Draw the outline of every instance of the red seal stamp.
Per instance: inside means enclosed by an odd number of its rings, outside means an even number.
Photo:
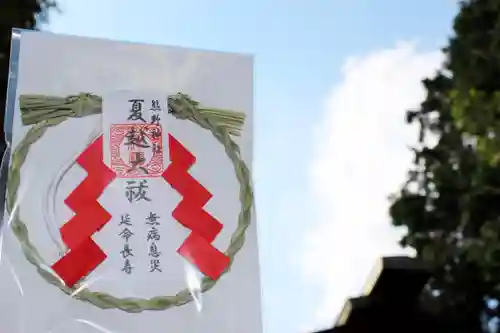
[[[116,174],[120,178],[131,178],[160,177],[164,169],[162,126],[155,124],[114,124],[110,126],[110,167]]]

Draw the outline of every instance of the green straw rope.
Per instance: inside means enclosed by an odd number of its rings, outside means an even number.
[[[147,299],[135,298],[119,298],[106,293],[92,291],[85,287],[85,280],[81,281],[72,288],[68,288],[60,278],[53,273],[49,266],[43,260],[38,251],[29,238],[29,231],[26,225],[20,218],[20,204],[17,195],[21,181],[21,169],[32,145],[42,138],[46,131],[70,118],[76,118],[102,113],[102,97],[86,93],[65,97],[38,95],[22,95],[19,100],[23,125],[33,125],[14,151],[12,155],[7,186],[6,205],[11,221],[11,228],[20,243],[26,259],[35,266],[39,274],[49,283],[58,287],[66,294],[79,300],[87,302],[103,309],[118,309],[131,313],[137,313],[149,310],[158,311],[186,304],[193,300],[191,293],[187,288],[172,296],[159,296]],[[211,132],[214,137],[223,145],[227,156],[232,161],[237,179],[240,185],[239,196],[241,207],[236,230],[231,237],[229,246],[225,253],[230,259],[230,264],[223,274],[227,273],[236,255],[244,245],[245,233],[251,222],[251,217],[254,201],[249,169],[241,157],[240,149],[230,136],[239,136],[245,120],[245,114],[226,110],[204,108],[185,94],[179,93],[168,98],[169,111],[175,118],[188,120]],[[212,289],[218,281],[203,277],[201,287],[202,293]]]

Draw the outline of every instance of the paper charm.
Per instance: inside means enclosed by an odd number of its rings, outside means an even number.
[[[166,133],[160,124],[150,123],[141,118],[127,124],[110,124],[109,133],[100,134],[76,159],[76,164],[86,172],[86,176],[64,201],[74,214],[60,229],[61,238],[68,250],[52,267],[57,277],[43,272],[41,276],[67,293],[80,286],[82,281],[101,264],[107,260],[107,254],[93,239],[108,223],[113,217],[99,202],[99,198],[113,182],[120,180],[136,184],[135,193],[129,198],[131,202],[135,195],[140,195],[140,185],[151,179],[161,179],[182,197],[171,214],[176,221],[190,232],[177,250],[178,254],[188,260],[205,276],[201,288],[205,292],[213,287],[222,274],[228,271],[239,250],[243,247],[245,232],[250,224],[253,196],[249,171],[239,152],[239,148],[231,136],[237,136],[244,121],[244,115],[236,112],[202,108],[187,95],[180,93],[168,98],[167,102],[169,115],[184,121],[189,121],[212,133],[213,137],[222,144],[229,159],[233,163],[236,177],[240,185],[241,208],[238,224],[225,254],[211,244],[223,228],[223,224],[206,210],[205,206],[213,196],[209,190],[189,173],[196,162],[196,156],[191,152],[171,133]],[[27,156],[30,146],[40,139],[48,128],[58,125],[72,117],[82,117],[101,112],[103,99],[95,95],[84,93],[78,95],[63,97],[36,95],[21,95],[20,102],[24,124],[34,124],[13,153],[9,179],[7,208],[13,216],[12,228],[25,249],[26,258],[42,272],[43,262],[27,235],[26,226],[13,206],[16,200],[21,167]],[[160,310],[184,304],[192,300],[192,295],[183,290],[172,296],[159,296],[149,299],[120,298],[86,289],[78,294],[78,298],[102,308],[115,308],[130,312],[140,312],[146,310]],[[106,135],[109,135],[109,166],[104,163],[103,149]],[[168,147],[168,165],[164,165],[164,140]]]

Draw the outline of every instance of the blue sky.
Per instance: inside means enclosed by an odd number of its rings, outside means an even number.
[[[61,0],[62,15],[52,15],[47,30],[68,34],[256,54],[256,135],[255,176],[260,239],[265,333],[302,332],[333,323],[344,298],[358,291],[375,257],[400,251],[395,244],[398,234],[388,226],[386,197],[402,182],[408,162],[405,141],[414,142],[413,132],[403,124],[404,110],[417,104],[422,95],[418,79],[431,73],[441,60],[439,52],[451,30],[451,22],[456,10],[455,0],[354,0],[348,1],[328,0],[257,0],[244,2],[224,0],[145,0],[141,1],[121,0]],[[363,207],[352,210],[358,199],[363,200]]]

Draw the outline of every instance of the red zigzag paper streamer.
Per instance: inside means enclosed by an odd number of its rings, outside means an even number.
[[[62,239],[70,251],[51,267],[68,286],[72,287],[82,278],[86,276],[108,257],[92,239],[92,235],[101,229],[111,219],[111,215],[99,204],[98,199],[103,193],[106,188],[116,177],[115,173],[103,163],[103,137],[99,136],[77,159],[77,163],[87,172],[87,176],[65,200],[66,205],[76,214],[60,228]]]
[[[212,195],[208,190],[189,174],[189,170],[196,161],[196,157],[191,153],[177,140],[169,133],[169,153],[171,163],[164,172],[162,176],[183,198],[171,214],[180,224],[192,231],[177,252],[188,260],[200,270],[204,274],[214,280],[218,279],[220,276],[229,265],[230,259],[211,244],[223,227],[221,223],[207,212],[204,209],[205,204],[211,199]]]

